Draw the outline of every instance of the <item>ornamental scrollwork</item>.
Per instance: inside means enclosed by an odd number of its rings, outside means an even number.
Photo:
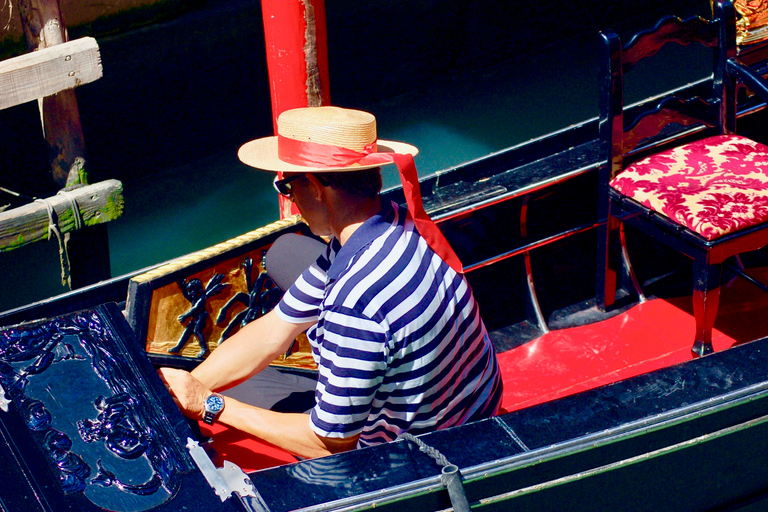
[[[13,405],[33,439],[41,446],[56,474],[65,495],[80,493],[96,504],[112,510],[127,510],[125,494],[134,495],[132,509],[136,509],[135,500],[143,500],[140,509],[154,508],[170,499],[180,488],[180,473],[185,464],[166,438],[174,434],[158,405],[141,384],[141,377],[130,363],[119,360],[125,349],[116,340],[116,334],[105,324],[96,310],[65,316],[40,324],[10,328],[0,332],[0,389],[8,405]],[[136,474],[144,480],[136,484]]]

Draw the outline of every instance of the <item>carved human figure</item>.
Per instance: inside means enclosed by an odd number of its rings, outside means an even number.
[[[238,292],[222,307],[216,319],[217,324],[223,323],[228,312],[235,304],[240,303],[244,305],[246,309],[235,314],[221,335],[219,343],[225,341],[238,327],[242,327],[270,311],[278,302],[282,294],[281,290],[273,285],[266,272],[260,272],[255,281],[251,284],[251,279],[253,267],[253,261],[250,257],[245,259],[243,265],[248,293]]]
[[[167,351],[175,354],[180,352],[186,344],[190,337],[194,334],[198,341],[201,350],[196,356],[201,358],[205,356],[208,351],[208,347],[205,338],[204,329],[207,323],[209,315],[206,309],[206,305],[209,298],[223,290],[230,284],[220,282],[226,277],[222,274],[217,274],[212,277],[204,288],[202,282],[197,278],[187,281],[183,279],[178,283],[183,295],[191,304],[191,308],[179,316],[178,321],[183,324],[186,320],[191,319],[185,328],[176,346]]]

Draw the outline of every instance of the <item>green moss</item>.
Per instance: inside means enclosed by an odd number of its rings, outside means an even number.
[[[78,183],[82,184],[86,184],[90,182],[88,180],[88,175],[84,168],[80,168],[77,172],[78,176]]]
[[[7,244],[9,245],[0,246],[0,252],[5,252],[13,250],[23,246],[27,244],[26,240],[22,234],[19,234],[16,240]]]
[[[105,211],[109,219],[112,220],[116,219],[121,216],[124,209],[124,200],[122,194],[122,190],[119,190],[109,196],[105,207]]]
[[[71,209],[72,208],[68,208],[60,213],[58,217],[58,226],[64,226],[70,224],[74,227],[74,214]]]

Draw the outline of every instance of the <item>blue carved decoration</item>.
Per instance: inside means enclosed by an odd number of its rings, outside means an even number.
[[[45,435],[45,445],[51,458],[60,472],[59,479],[66,494],[83,491],[86,486],[86,479],[91,475],[91,467],[78,454],[71,452],[72,444],[72,439],[63,432],[53,429],[47,429]]]
[[[22,398],[19,402],[21,406],[27,427],[33,431],[44,431],[48,430],[51,424],[52,416],[41,401],[32,399]]]
[[[200,347],[200,351],[197,356],[201,358],[208,352],[208,348],[203,331],[207,323],[209,315],[206,309],[206,304],[209,298],[222,291],[230,283],[221,283],[226,275],[217,274],[212,277],[204,288],[201,280],[196,278],[188,281],[181,279],[178,284],[184,297],[190,302],[191,308],[177,318],[182,325],[186,320],[190,320],[186,326],[176,346],[167,351],[175,354],[180,352],[186,344],[190,337],[194,334],[198,341]]]
[[[132,512],[155,508],[171,499],[179,490],[181,483],[180,475],[187,466],[179,440],[173,441],[174,432],[157,401],[140,377],[131,362],[117,359],[114,354],[125,352],[125,348],[96,312],[90,311],[55,319],[43,324],[11,328],[0,332],[0,384],[6,399],[14,406],[33,438],[45,454],[65,496],[80,493],[96,505],[110,510]]]
[[[82,439],[88,442],[104,441],[111,451],[120,457],[127,459],[134,459],[143,455],[147,450],[152,439],[152,432],[137,410],[138,403],[136,399],[124,393],[106,399],[102,396],[98,397],[94,404],[96,409],[99,413],[96,420],[85,419],[78,422],[78,430]]]
[[[243,266],[245,273],[245,281],[248,293],[240,292],[231,297],[220,310],[216,320],[216,324],[221,324],[225,319],[231,307],[239,303],[247,308],[235,314],[221,335],[219,343],[225,341],[237,329],[266,314],[276,306],[282,295],[282,291],[274,284],[265,271],[260,272],[255,281],[251,284],[251,279],[253,267],[253,260],[248,256],[244,261]]]
[[[164,482],[156,472],[147,482],[137,485],[124,483],[117,479],[114,473],[104,468],[100,460],[97,461],[98,469],[98,473],[91,482],[104,487],[114,486],[123,491],[129,493],[143,496],[152,494],[158,491]]]

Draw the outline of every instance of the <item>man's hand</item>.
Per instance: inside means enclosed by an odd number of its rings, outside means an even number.
[[[191,419],[198,420],[202,419],[204,414],[204,401],[212,392],[197,379],[188,372],[183,370],[170,368],[161,368],[156,371],[163,382],[177,405],[185,416]]]

